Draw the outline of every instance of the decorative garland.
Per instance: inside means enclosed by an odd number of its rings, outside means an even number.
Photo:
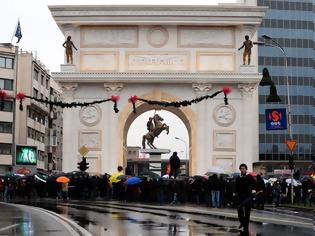
[[[207,99],[212,98],[223,92],[224,94],[224,99],[225,105],[228,105],[228,101],[227,94],[229,94],[231,92],[231,88],[229,87],[225,87],[221,90],[216,92],[211,95],[207,95],[190,100],[177,101],[171,102],[161,101],[149,100],[141,98],[139,98],[136,96],[130,96],[128,100],[133,106],[133,113],[136,113],[136,108],[135,104],[137,100],[147,103],[150,105],[157,105],[165,107],[178,107],[176,108],[189,106],[195,104]]]
[[[136,113],[136,105],[135,105],[138,100],[146,103],[150,105],[157,105],[165,107],[178,107],[176,108],[189,106],[195,104],[207,99],[212,98],[223,92],[224,94],[224,99],[225,105],[228,105],[228,101],[227,94],[231,93],[231,88],[225,87],[221,90],[216,92],[211,95],[207,95],[190,100],[176,101],[172,102],[160,101],[150,100],[142,98],[138,98],[137,96],[130,96],[128,100],[132,104],[133,108],[133,113]],[[57,102],[41,99],[34,97],[25,95],[23,92],[17,92],[15,99],[19,100],[19,109],[23,112],[23,99],[28,98],[34,100],[41,103],[47,104],[51,106],[57,106],[62,108],[83,107],[90,106],[94,104],[98,104],[110,101],[114,103],[113,109],[117,114],[119,111],[117,104],[120,98],[119,96],[111,96],[111,98],[107,99],[98,100],[90,102],[76,102],[66,103],[59,101]],[[4,101],[7,96],[7,94],[4,90],[0,89],[0,111],[4,110]]]

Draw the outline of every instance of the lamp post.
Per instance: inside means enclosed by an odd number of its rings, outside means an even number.
[[[269,36],[267,35],[262,35],[262,39],[263,38],[271,43],[261,42],[263,41],[254,42],[254,44],[272,47],[278,48],[282,53],[284,56],[285,61],[286,79],[287,97],[288,117],[288,128],[290,140],[294,139],[293,138],[292,131],[292,122],[291,103],[290,99],[289,80],[288,75],[287,71],[288,71],[287,55],[285,51],[281,45],[276,41]],[[293,181],[294,165],[291,169],[291,202],[293,205]],[[292,160],[293,162],[293,151],[294,150],[290,151],[290,165]]]
[[[178,137],[175,137],[175,139],[179,140],[183,142],[184,142],[185,146],[185,154],[186,152],[185,159],[185,164],[186,168],[185,166],[186,174],[187,176],[188,174],[188,160],[187,149],[187,145],[186,141]]]

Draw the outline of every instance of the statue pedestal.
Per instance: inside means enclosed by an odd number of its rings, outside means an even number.
[[[239,69],[239,72],[242,74],[253,73],[257,73],[257,70],[256,72],[257,67],[253,65],[241,65]]]
[[[151,171],[161,176],[161,155],[163,154],[167,154],[171,152],[171,150],[169,149],[140,149],[140,153],[145,153],[150,155],[149,162],[149,171]]]
[[[61,71],[62,72],[75,72],[76,70],[76,68],[74,64],[62,64],[60,65]]]

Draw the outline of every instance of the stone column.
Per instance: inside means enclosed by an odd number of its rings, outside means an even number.
[[[197,143],[195,144],[196,152],[196,156],[192,157],[192,160],[190,160],[190,173],[198,175],[204,174],[210,166],[208,166],[212,163],[210,153],[210,134],[209,136],[210,128],[210,124],[207,118],[207,112],[209,112],[209,109],[207,105],[207,100],[205,100],[200,102],[195,105],[197,110],[197,125],[196,129],[197,137]],[[191,85],[195,92],[197,98],[208,94],[212,87],[212,85],[208,83],[195,83]]]
[[[237,167],[242,163],[246,163],[251,172],[253,167],[252,163],[258,161],[259,136],[258,138],[258,134],[259,126],[258,113],[258,102],[257,83],[243,83],[238,85],[238,87],[241,92],[242,98],[242,110],[238,113],[241,118],[241,128],[237,134],[237,139],[241,139],[241,142],[237,142],[242,146],[240,146],[242,150],[240,153],[242,155],[237,158],[236,163]]]
[[[120,163],[121,157],[118,156],[120,152],[119,151],[120,147],[122,149],[124,148],[118,146],[120,137],[119,136],[119,131],[118,114],[114,112],[113,108],[113,104],[108,104],[105,109],[107,115],[106,120],[108,121],[104,130],[103,139],[103,146],[101,166],[101,174],[106,172],[111,173],[117,170],[117,165],[123,165],[123,163]],[[123,88],[123,83],[104,83],[104,87],[108,98],[113,95],[118,96]],[[123,149],[121,153],[125,153]]]
[[[73,122],[76,118],[72,109],[66,108],[63,111],[63,152],[62,169],[64,172],[68,172],[73,171],[77,169],[78,153],[76,140],[78,135],[77,130],[73,128]],[[70,103],[74,101],[73,97],[74,93],[77,88],[78,84],[76,83],[66,83],[61,85],[62,91],[62,101],[65,102]]]

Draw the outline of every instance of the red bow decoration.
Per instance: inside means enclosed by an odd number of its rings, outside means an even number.
[[[228,101],[227,94],[231,93],[232,89],[229,87],[224,87],[222,91],[223,91],[224,95],[224,99],[225,105],[228,105]]]
[[[0,90],[0,110],[2,111],[4,108],[4,100],[7,95],[6,91],[5,91],[1,89]]]
[[[22,110],[23,112],[23,106],[22,102],[25,98],[25,94],[22,92],[18,92],[16,95],[16,97],[19,101],[20,100],[19,108],[21,112]]]
[[[114,110],[116,114],[117,112],[118,114],[119,110],[117,107],[117,102],[119,101],[120,97],[118,96],[113,96],[115,95],[111,96],[111,101],[114,102]]]
[[[25,94],[23,92],[19,92],[16,94],[16,98],[19,100],[24,100],[25,98]]]
[[[128,100],[128,101],[132,103],[133,107],[133,113],[136,113],[136,109],[135,104],[138,99],[138,98],[135,94],[134,96],[130,96]]]

